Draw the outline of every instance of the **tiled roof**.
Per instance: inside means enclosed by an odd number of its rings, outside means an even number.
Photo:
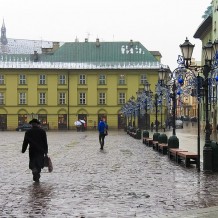
[[[8,38],[7,41],[9,42],[5,45],[0,45],[0,54],[33,54],[36,50],[38,54],[42,53],[42,48],[52,48],[53,46],[53,42],[51,41],[35,40],[17,39]],[[62,42],[61,45],[63,44]]]
[[[209,28],[212,28],[212,17],[210,16],[208,16],[200,25],[195,33],[193,37],[196,38],[201,38],[203,34],[203,33],[207,32]]]
[[[0,68],[30,68],[73,69],[136,69],[159,68],[161,64],[156,58],[155,55],[150,52],[139,42],[98,42],[100,41],[92,42],[75,42],[59,43],[60,47],[52,50],[53,43],[49,42],[33,40],[15,40],[13,41],[9,40],[9,51],[2,54],[0,54]],[[46,51],[49,53],[42,53],[42,48],[43,46],[51,49]],[[19,45],[15,45],[17,41]],[[10,45],[14,43],[14,47]],[[13,48],[15,52],[13,55]],[[37,53],[33,54],[35,50]]]
[[[54,54],[50,55],[41,55],[40,59],[41,61],[62,62],[120,62],[140,62],[144,61],[151,62],[155,62],[158,60],[139,42],[99,42],[99,44],[95,42],[70,42],[62,45]]]

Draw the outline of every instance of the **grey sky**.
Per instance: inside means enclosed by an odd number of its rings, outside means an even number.
[[[7,38],[30,39],[38,39],[56,41],[75,41],[76,36],[82,42],[85,38],[89,38],[89,41],[95,41],[96,37],[103,41],[128,41],[131,39],[135,41],[139,41],[149,50],[159,50],[163,56],[162,63],[170,66],[171,70],[177,67],[177,58],[180,53],[179,44],[183,43],[187,36],[191,43],[195,44],[195,50],[193,56],[200,61],[201,49],[201,44],[200,40],[193,39],[193,35],[203,20],[201,17],[206,9],[210,4],[211,0],[124,0],[60,0],[8,0],[6,1],[1,1],[0,14],[4,19],[7,30]]]

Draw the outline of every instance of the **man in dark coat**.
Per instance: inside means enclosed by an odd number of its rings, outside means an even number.
[[[48,151],[48,147],[47,140],[46,131],[39,127],[40,122],[36,119],[32,119],[29,123],[32,124],[32,128],[25,133],[24,139],[22,147],[22,152],[23,154],[26,150],[29,143],[29,167],[32,171],[33,177],[34,182],[39,182],[41,169],[44,167],[44,155],[47,155]]]

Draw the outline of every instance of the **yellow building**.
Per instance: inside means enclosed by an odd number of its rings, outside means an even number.
[[[29,122],[30,119],[37,118],[41,121],[42,125],[48,125],[50,129],[75,129],[75,121],[81,119],[86,121],[88,129],[94,128],[98,123],[101,116],[106,117],[108,124],[110,128],[123,128],[125,122],[120,111],[123,104],[127,102],[132,95],[136,95],[137,90],[144,88],[144,84],[147,80],[151,85],[153,92],[158,79],[158,72],[161,66],[160,60],[161,56],[159,52],[150,52],[139,42],[130,41],[128,42],[100,42],[97,38],[96,42],[75,42],[60,44],[56,42],[48,49],[44,48],[41,53],[36,52],[33,54],[14,54],[4,53],[0,54],[0,118],[1,128],[13,130],[19,125]],[[1,48],[8,45],[1,44]]]

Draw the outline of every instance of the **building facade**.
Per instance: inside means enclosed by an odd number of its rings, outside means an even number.
[[[100,42],[98,38],[94,43],[87,40],[80,42],[61,43],[57,42],[46,42],[50,46],[39,49],[33,46],[28,49],[22,50],[22,46],[17,46],[17,51],[13,50],[13,41],[6,38],[6,29],[4,23],[2,37],[7,39],[1,40],[0,67],[0,126],[2,129],[13,130],[19,125],[27,123],[33,118],[39,119],[43,125],[49,126],[49,129],[76,129],[75,122],[80,119],[85,120],[88,129],[95,128],[100,118],[104,115],[110,128],[123,128],[125,124],[123,117],[120,111],[122,106],[132,96],[140,89],[144,89],[144,85],[146,81],[152,84],[150,89],[155,90],[154,84],[158,81],[158,70],[162,67],[169,68],[161,64],[161,53],[154,51],[150,52],[139,42],[135,42],[131,40],[128,42]]]

